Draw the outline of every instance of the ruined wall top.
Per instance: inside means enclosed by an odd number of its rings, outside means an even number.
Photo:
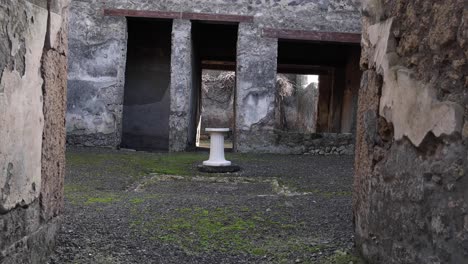
[[[360,0],[163,0],[159,1],[143,0],[107,0],[102,3],[106,8],[157,11],[180,12],[187,12],[217,14],[243,15],[254,16],[254,22],[263,27],[270,27],[292,29],[358,33],[361,31],[360,12]]]

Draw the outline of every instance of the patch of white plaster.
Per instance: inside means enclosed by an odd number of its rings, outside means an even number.
[[[383,82],[382,94],[380,102],[380,115],[394,125],[394,135],[395,139],[400,140],[406,135],[415,146],[419,146],[428,133],[432,132],[437,138],[443,134],[448,135],[458,132],[461,133],[463,124],[463,108],[454,102],[441,102],[436,99],[436,90],[430,85],[417,80],[412,75],[412,70],[398,65],[399,58],[395,51],[395,43],[391,33],[393,19],[389,19],[383,22],[373,25],[369,27],[369,44],[373,49],[373,59],[371,61],[379,74],[383,75]]]
[[[98,115],[95,115],[79,113],[80,114],[67,113],[66,118],[66,125],[67,133],[73,135],[82,135],[99,133],[106,134],[110,134],[115,133],[116,129],[116,123],[115,118],[113,114],[108,112],[103,112]]]
[[[59,36],[59,31],[61,30],[62,24],[62,17],[59,15],[52,12],[50,12],[50,16],[49,33],[49,42],[52,46],[54,48],[58,48],[54,45],[58,45],[59,43],[57,40]]]
[[[17,72],[4,69],[0,84],[4,92],[0,96],[0,208],[6,210],[10,210],[20,203],[29,204],[38,197],[41,189],[41,160],[43,125],[42,79],[40,74],[41,60],[47,25],[47,10],[28,3],[28,17],[34,16],[35,22],[29,24],[25,37],[26,53],[25,58],[26,64],[24,77]]]
[[[249,129],[253,125],[259,122],[268,115],[271,110],[271,102],[274,100],[268,95],[261,95],[249,94],[244,100],[245,113],[249,113],[244,116],[244,126]]]
[[[8,37],[10,41],[11,45],[11,50],[10,55],[12,56],[16,56],[21,47],[21,44],[19,38],[20,37],[13,33],[12,33],[14,30],[11,23],[8,23],[7,27]]]

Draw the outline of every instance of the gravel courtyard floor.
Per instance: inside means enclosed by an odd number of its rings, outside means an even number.
[[[229,153],[226,157],[243,168],[241,172],[229,174],[204,174],[197,171],[195,167],[209,155],[205,152],[172,154],[136,152],[88,148],[72,148],[67,151],[67,171],[65,183],[65,208],[63,229],[59,235],[56,250],[49,263],[265,263],[362,263],[353,253],[352,204],[351,200],[353,156],[308,156]]]

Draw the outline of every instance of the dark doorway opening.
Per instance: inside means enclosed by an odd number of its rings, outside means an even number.
[[[192,36],[194,53],[194,78],[193,83],[197,85],[193,90],[196,94],[192,95],[199,100],[194,104],[196,112],[193,116],[193,124],[190,133],[195,147],[204,148],[208,147],[208,138],[204,130],[209,126],[229,128],[233,131],[227,138],[227,143],[226,148],[230,150],[233,146],[235,126],[235,97],[236,77],[235,77],[237,53],[238,24],[234,23],[218,23],[200,21],[192,23]],[[214,121],[218,116],[219,120]]]
[[[280,40],[278,42],[278,73],[296,76],[292,78],[297,80],[297,76],[308,76],[313,75],[318,76],[316,101],[313,101],[312,91],[303,91],[307,94],[311,94],[309,102],[303,102],[302,105],[312,104],[316,104],[315,122],[314,126],[317,133],[354,133],[356,123],[357,101],[361,72],[359,68],[360,46],[353,44],[288,40]],[[298,107],[297,111],[307,111],[301,114],[307,117],[311,107]],[[307,99],[296,92],[295,94],[298,103]],[[304,122],[310,122],[310,118],[305,118]],[[310,127],[309,123],[306,127]]]
[[[167,151],[169,146],[169,126],[170,104],[171,46],[172,21],[128,18],[128,48],[125,81],[122,135],[121,147],[139,150],[160,150]]]

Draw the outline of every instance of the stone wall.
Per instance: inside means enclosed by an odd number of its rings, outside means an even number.
[[[63,185],[65,162],[65,112],[66,92],[68,1],[62,0],[50,1],[0,0],[0,125],[0,210],[0,263],[44,263],[53,246],[63,207]]]
[[[118,146],[121,140],[122,126],[122,116],[124,96],[124,82],[127,50],[127,23],[124,17],[106,17],[102,15],[102,0],[79,0],[71,2],[70,10],[69,59],[68,84],[68,96],[66,121],[67,133],[67,143],[73,145],[96,146]]]
[[[201,138],[208,138],[209,134],[205,132],[205,128],[233,128],[234,124],[234,102],[235,80],[235,73],[233,72],[207,70],[203,72],[202,93],[201,132]]]
[[[360,32],[361,26],[358,0],[309,0],[301,1],[289,0],[269,1],[217,0],[213,1],[203,0],[181,0],[155,1],[137,0],[133,1],[119,0],[80,0],[72,2],[70,30],[70,63],[67,123],[68,143],[74,145],[101,146],[119,147],[121,136],[122,109],[127,40],[126,18],[120,17],[104,16],[102,10],[104,3],[107,9],[121,9],[219,14],[248,15],[255,17],[253,23],[241,23],[239,27],[238,59],[237,70],[241,77],[237,80],[240,85],[237,103],[237,120],[244,122],[244,118],[252,115],[259,120],[266,117],[264,108],[260,114],[252,113],[255,109],[246,104],[253,92],[262,90],[270,95],[259,100],[269,100],[264,104],[272,106],[274,102],[274,77],[276,73],[277,40],[262,37],[262,29],[267,27],[335,32]],[[190,115],[196,110],[195,94],[183,94],[184,100],[171,98],[171,107],[169,149],[173,151],[185,150],[193,143],[194,117]],[[179,90],[196,88],[195,77],[190,78],[186,66],[191,64],[182,64],[181,57],[186,59],[185,63],[194,56],[190,40],[186,39],[183,46],[173,46],[172,70],[181,74],[172,74],[171,96],[175,95],[175,87],[180,85]],[[190,20],[179,20],[174,26],[173,39],[174,43],[182,35],[190,36]],[[247,123],[236,124],[239,139],[248,139],[248,133],[256,133],[257,128]],[[248,151],[248,143],[241,144],[237,150]],[[253,58],[259,58],[269,64],[252,62]],[[271,110],[266,110],[269,117],[274,118]],[[188,108],[181,106],[189,103]],[[255,41],[249,44],[245,40]],[[246,72],[254,70],[256,74]]]
[[[363,4],[364,23],[362,67],[365,71],[361,85],[359,99],[354,206],[356,236],[357,244],[363,256],[372,263],[466,263],[468,259],[468,96],[467,92],[468,82],[468,10],[465,0],[398,1],[366,0]]]

